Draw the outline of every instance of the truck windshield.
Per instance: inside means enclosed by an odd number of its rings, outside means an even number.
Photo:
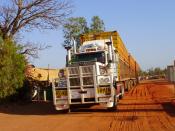
[[[90,61],[95,61],[103,63],[105,63],[105,53],[103,52],[93,52],[91,53],[87,53],[77,54],[75,57],[73,62]]]

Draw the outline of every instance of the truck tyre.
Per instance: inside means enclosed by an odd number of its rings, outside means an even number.
[[[62,112],[65,113],[65,114],[70,112],[69,109],[65,109],[67,110],[63,110]]]
[[[126,81],[124,82],[125,90],[126,91],[128,92],[129,91],[128,86],[128,81]]]
[[[138,85],[137,84],[137,81],[135,79],[134,81],[134,86]]]
[[[66,110],[57,110],[58,113],[65,114],[70,113],[70,110],[68,109],[64,109]]]
[[[130,81],[127,81],[128,90],[129,92],[131,88],[131,84]]]
[[[68,114],[66,113],[71,113],[72,109],[71,105],[69,108],[61,111],[63,113]]]
[[[119,99],[122,99],[124,96],[124,87],[121,87],[120,93],[122,94],[119,96]]]
[[[134,80],[132,80],[132,87],[136,86],[135,85]]]
[[[129,81],[125,81],[125,90],[128,91],[129,91],[130,87],[129,86]]]

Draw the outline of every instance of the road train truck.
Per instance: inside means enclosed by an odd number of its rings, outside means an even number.
[[[113,31],[109,32],[92,33],[84,34],[80,35],[80,44],[78,49],[73,43],[73,46],[65,46],[66,50],[67,48],[66,67],[60,70],[58,74],[58,78],[53,80],[52,84],[53,94],[53,102],[55,106],[56,110],[70,110],[72,105],[91,105],[100,104],[104,106],[108,109],[116,109],[117,104],[119,100],[124,96],[124,92],[129,90],[138,83],[137,79],[139,70],[140,70],[139,66],[135,60],[132,56],[127,50],[120,37],[117,31]]]

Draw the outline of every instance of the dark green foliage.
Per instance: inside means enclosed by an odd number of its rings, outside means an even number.
[[[23,86],[22,87],[17,89],[17,93],[11,97],[13,98],[11,99],[15,99],[19,101],[20,100],[22,102],[26,102],[31,101],[31,84],[29,80],[25,79],[23,83]]]
[[[81,34],[94,32],[95,33],[100,32],[104,32],[105,29],[103,20],[101,20],[99,16],[94,16],[93,18],[92,16],[92,21],[89,28],[87,25],[87,23],[85,18],[83,17],[73,17],[69,18],[65,24],[64,24],[63,28],[64,38],[65,38],[64,42],[64,46],[73,46],[70,44],[74,43],[71,41],[74,39],[76,42],[78,47],[80,44],[80,39],[79,39]]]
[[[151,68],[146,71],[141,71],[139,72],[139,76],[156,76],[154,75],[164,76],[166,73],[166,69],[162,69],[158,67],[154,68]]]
[[[103,20],[101,20],[99,16],[93,16],[92,19],[91,27],[90,31],[95,33],[100,32],[104,32],[105,28]]]
[[[18,89],[22,87],[23,86],[24,74],[25,64],[25,60],[24,56],[18,53],[20,47],[15,44],[15,43],[10,40],[5,40],[0,42],[0,99],[3,99],[16,94]]]
[[[88,32],[88,29],[86,19],[83,17],[71,17],[71,19],[70,17],[64,25],[64,29],[63,29],[65,41],[64,40],[64,45],[69,45],[69,47],[72,43],[73,38],[77,43],[78,45],[80,41],[79,38],[80,34],[82,34]]]

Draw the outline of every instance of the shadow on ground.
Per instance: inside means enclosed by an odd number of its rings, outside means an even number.
[[[54,107],[51,102],[31,102],[29,103],[24,103],[26,104],[22,103],[23,104],[19,103],[18,104],[14,103],[16,104],[13,103],[9,104],[9,103],[4,105],[0,105],[0,113],[12,114],[21,115],[44,115],[55,114],[59,113],[54,109]]]
[[[0,105],[0,113],[10,114],[19,115],[49,115],[64,114],[68,112],[64,111],[56,111],[54,107],[52,102],[30,102],[32,103],[22,104],[13,104],[15,103],[10,104]],[[103,108],[104,109],[99,108],[101,109],[95,109],[84,107],[80,107],[82,108],[72,108],[71,110],[71,114],[75,114],[79,113],[88,114],[95,112],[113,112],[113,110],[107,110]]]
[[[172,117],[175,117],[175,106],[170,102],[166,103],[163,103],[162,105],[163,107],[165,112]]]
[[[10,114],[19,115],[55,115],[67,113],[65,112],[56,111],[52,103],[53,102],[31,102],[33,103],[23,104],[12,104],[0,105],[0,113]],[[169,115],[172,117],[175,117],[175,106],[173,106],[171,102],[167,102],[169,103],[162,103],[162,105],[163,109],[143,109],[136,109],[138,108],[132,109],[123,109],[119,107],[120,108],[116,111],[117,110],[108,110],[99,106],[98,108],[94,107],[90,108],[75,108],[71,109],[71,113],[69,114],[90,114],[96,112],[106,113],[113,112],[111,113],[124,112],[150,112],[148,111],[155,112],[160,112],[164,111]]]

